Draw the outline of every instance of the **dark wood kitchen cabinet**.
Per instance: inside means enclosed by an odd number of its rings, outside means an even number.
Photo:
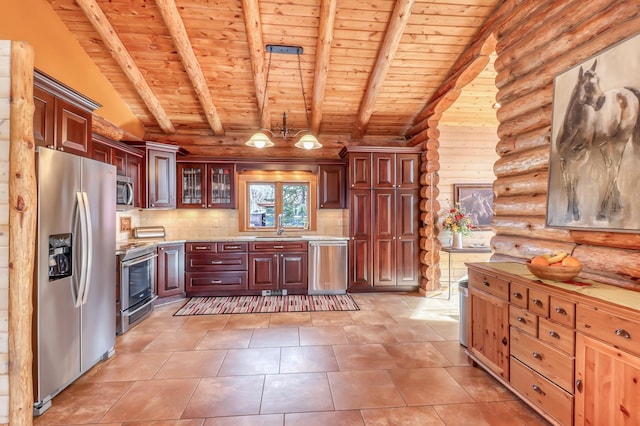
[[[143,208],[160,208],[167,209],[176,207],[176,156],[180,149],[178,146],[162,144],[153,142],[146,142],[143,144],[135,144],[134,147],[144,152],[145,158],[142,174],[145,178],[146,184],[143,191],[141,191],[141,204]]]
[[[86,157],[92,157],[91,145],[92,114],[95,109],[100,108],[99,104],[52,78],[36,70],[34,74],[34,117],[33,124],[35,145],[67,152]]]
[[[419,178],[419,148],[396,148],[392,151],[387,148],[373,147],[347,147],[341,153],[342,158],[347,157],[349,166],[350,229],[349,234],[349,289],[354,290],[411,290],[419,285]]]
[[[230,163],[226,164],[220,163],[177,163],[177,189],[178,193],[177,202],[177,208],[228,208],[232,209],[236,207],[235,196],[235,165]]]
[[[261,292],[265,290],[286,290],[288,294],[306,294],[308,285],[307,271],[308,267],[308,243],[304,241],[285,241],[263,241],[249,244],[249,289]]]
[[[247,243],[243,242],[187,242],[185,257],[186,261],[185,270],[186,290],[187,296],[202,296],[225,295],[246,292],[247,288],[248,266]]]
[[[319,187],[318,194],[319,200],[318,207],[321,209],[342,209],[346,208],[346,167],[340,164],[319,165]]]
[[[174,296],[184,297],[185,291],[185,271],[184,267],[185,255],[185,243],[167,243],[165,244],[159,244],[157,249],[156,286],[156,293],[159,299],[163,299]]]

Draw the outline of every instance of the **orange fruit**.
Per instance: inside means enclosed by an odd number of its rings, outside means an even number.
[[[562,265],[565,266],[581,266],[581,262],[576,258],[571,256],[566,256],[562,261]]]
[[[531,261],[531,263],[532,265],[549,266],[549,262],[548,261],[545,257],[541,256],[534,256]]]

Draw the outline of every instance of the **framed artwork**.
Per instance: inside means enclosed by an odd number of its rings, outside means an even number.
[[[475,229],[489,229],[491,221],[493,217],[493,201],[494,195],[491,183],[466,183],[464,184],[454,184],[454,204],[460,204],[461,209],[463,209],[471,220]]]
[[[640,199],[637,187],[640,180],[640,54],[640,35],[636,35],[609,48],[555,77],[553,91],[553,108],[546,222],[547,226],[599,230],[636,232],[640,230]]]

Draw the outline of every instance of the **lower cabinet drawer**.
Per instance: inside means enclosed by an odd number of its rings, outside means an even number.
[[[510,353],[519,360],[563,388],[568,391],[572,391],[574,386],[574,358],[559,351],[553,348],[539,340],[524,333],[515,327],[511,327]]]
[[[544,341],[554,347],[570,355],[575,355],[575,333],[572,328],[568,328],[544,318],[539,318],[539,331],[538,338]]]
[[[218,271],[228,271],[247,270],[248,264],[248,257],[247,253],[226,253],[224,254],[190,254],[186,255],[186,262],[185,269],[192,272]]]
[[[510,325],[514,326],[532,335],[532,336],[537,337],[538,329],[538,316],[529,312],[525,309],[519,308],[513,305],[510,305],[509,310],[509,321]]]
[[[469,285],[483,291],[491,294],[503,300],[509,300],[509,282],[500,278],[483,274],[479,271],[471,270],[469,272]]]
[[[510,382],[513,387],[530,401],[562,425],[571,425],[573,417],[573,396],[523,364],[516,359],[512,357],[510,364]]]
[[[186,273],[186,292],[196,292],[215,291],[248,290],[247,280],[248,274],[246,271],[225,271],[227,272],[205,273]]]
[[[576,330],[585,334],[592,336],[621,349],[640,355],[640,323],[621,318],[611,313],[592,307],[578,304],[576,308]]]

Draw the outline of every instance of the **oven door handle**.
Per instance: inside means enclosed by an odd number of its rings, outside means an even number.
[[[129,317],[133,315],[139,311],[145,308],[150,304],[154,302],[158,297],[157,295],[153,295],[153,297],[148,301],[134,310],[132,311],[125,310],[123,311],[122,312],[125,317]]]
[[[150,253],[150,254],[137,258],[132,259],[127,261],[123,261],[122,264],[123,267],[129,267],[146,261],[154,258],[158,257],[157,253]]]

